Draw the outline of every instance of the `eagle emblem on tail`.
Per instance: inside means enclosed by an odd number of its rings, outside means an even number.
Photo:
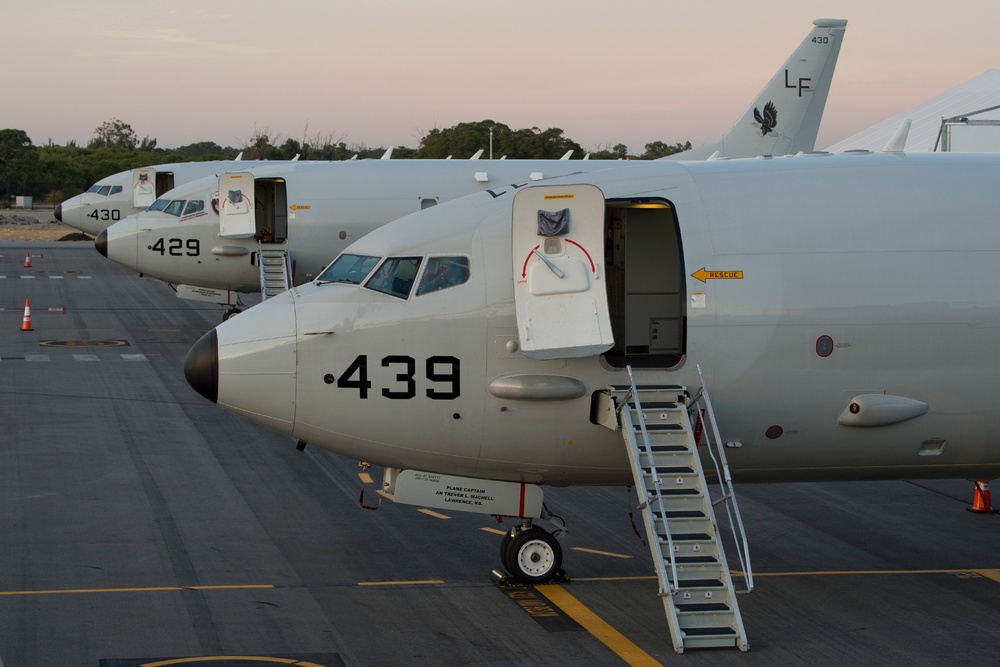
[[[766,136],[771,131],[775,128],[777,121],[777,111],[775,105],[770,101],[764,107],[763,115],[756,106],[754,109],[754,119],[760,124],[760,128],[762,132],[762,136]]]

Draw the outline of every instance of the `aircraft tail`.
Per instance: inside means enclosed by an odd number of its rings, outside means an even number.
[[[847,21],[838,19],[818,19],[813,22],[814,27],[789,58],[730,129],[716,142],[662,158],[674,160],[702,160],[711,157],[754,157],[762,155],[782,155],[814,150],[816,139],[846,27]]]

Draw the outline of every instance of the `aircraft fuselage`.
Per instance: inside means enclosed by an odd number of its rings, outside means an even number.
[[[565,178],[544,186],[555,200],[582,182],[601,188],[604,255],[591,269],[590,284],[607,291],[615,343],[604,354],[537,360],[525,355],[526,338],[546,333],[520,322],[513,294],[538,260],[516,248],[519,219],[514,199],[534,188],[513,186],[467,197],[382,227],[349,248],[348,253],[383,258],[468,257],[469,279],[460,286],[405,299],[362,286],[314,282],[267,301],[216,329],[218,404],[302,440],[372,464],[463,476],[560,485],[626,483],[631,479],[621,435],[590,420],[595,393],[628,382],[624,364],[633,365],[638,383],[701,386],[697,366],[703,369],[724,439],[742,445],[728,450],[735,479],[782,480],[949,477],[986,479],[1000,475],[999,347],[994,343],[1000,316],[1000,227],[995,220],[1000,204],[1000,157],[886,155],[866,154],[652,165]],[[567,200],[576,221],[588,213]],[[619,253],[635,235],[642,243]],[[591,245],[586,257],[602,255]]]

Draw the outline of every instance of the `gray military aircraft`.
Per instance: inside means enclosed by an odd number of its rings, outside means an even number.
[[[552,517],[543,503],[543,485],[636,485],[675,647],[748,646],[705,483],[718,478],[730,500],[733,481],[845,480],[953,477],[984,480],[1000,476],[999,349],[993,337],[1000,321],[1000,227],[992,222],[1000,205],[1000,155],[856,152],[763,159],[652,163],[492,188],[392,222],[351,245],[317,279],[263,302],[206,334],[189,352],[184,371],[191,386],[218,405],[298,440],[386,469],[383,487],[399,502],[514,517],[520,522],[503,538],[500,561],[516,580],[533,583],[557,577],[562,559],[558,540],[531,520]]]
[[[623,165],[618,161],[463,161],[430,160],[276,164],[202,180],[164,195],[142,214],[114,224],[97,238],[97,249],[108,258],[144,274],[178,286],[178,295],[232,305],[233,293],[265,290],[265,296],[313,279],[346,245],[386,222],[455,197],[513,182],[526,181]],[[748,108],[718,142],[673,156],[669,159],[703,159],[711,157],[743,157],[804,151],[813,149],[847,21],[821,18]]]
[[[55,217],[65,224],[95,236],[114,223],[146,209],[160,196],[169,191],[198,179],[234,169],[247,168],[266,163],[262,161],[243,161],[238,157],[232,160],[161,164],[123,171],[101,179],[85,192],[70,198],[56,207]]]

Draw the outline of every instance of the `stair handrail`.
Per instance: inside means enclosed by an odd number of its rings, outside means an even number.
[[[701,387],[690,404],[690,409],[697,411],[697,404],[703,401],[710,428],[703,429],[707,444],[707,449],[714,465],[719,486],[722,495],[718,502],[725,502],[727,514],[736,550],[744,576],[747,592],[752,592],[754,585],[749,550],[749,543],[738,505],[723,442],[717,422],[709,393],[700,364],[696,365],[701,383]],[[719,453],[717,460],[714,449]],[[721,459],[721,470],[719,460]]]
[[[643,440],[643,446],[649,462],[656,491],[656,510],[663,524],[667,539],[668,555],[672,577],[669,582],[669,589],[663,593],[669,595],[675,594],[679,588],[678,575],[672,535],[663,502],[663,498],[660,492],[662,485],[656,469],[656,465],[652,451],[635,380],[631,366],[627,364],[627,369],[631,385],[630,392],[635,405]],[[641,464],[637,458],[635,464],[641,477]],[[631,423],[630,415],[627,410],[623,413]],[[647,497],[644,502],[649,503],[651,499]],[[631,431],[634,435],[634,426]],[[622,402],[627,406],[627,401]],[[655,523],[653,526],[655,535]],[[651,534],[650,539],[654,538]]]

